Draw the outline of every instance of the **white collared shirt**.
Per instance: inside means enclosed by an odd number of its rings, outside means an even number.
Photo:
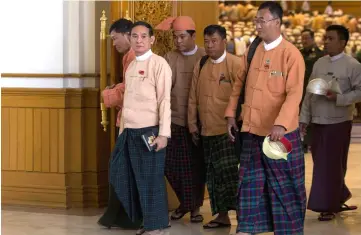
[[[152,55],[153,54],[151,49],[147,51],[147,52],[140,56],[136,56],[136,61],[144,61],[151,57]]]
[[[345,54],[344,52],[341,53],[335,56],[330,57],[330,60],[333,62],[343,57]]]
[[[264,47],[266,51],[267,51],[271,50],[275,48],[281,43],[283,38],[281,34],[279,37],[280,38],[278,38],[272,42],[268,44],[264,42]]]
[[[193,55],[197,52],[198,48],[198,47],[196,44],[195,47],[193,50],[186,52],[181,52],[183,55],[188,56]]]
[[[215,64],[219,64],[219,63],[223,62],[226,57],[226,51],[224,51],[223,55],[216,60],[211,59],[211,62]]]

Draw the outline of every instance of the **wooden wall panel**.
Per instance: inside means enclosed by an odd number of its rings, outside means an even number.
[[[18,111],[17,124],[18,130],[18,134],[17,139],[18,137],[17,146],[17,151],[18,149],[17,156],[17,170],[21,171],[25,171],[26,153],[26,134],[24,130],[25,130],[26,124],[26,115],[25,117],[26,110],[23,108],[19,108]]]
[[[59,128],[58,135],[58,144],[59,148],[58,155],[58,172],[61,173],[65,173],[67,170],[65,162],[65,152],[67,147],[65,144],[65,137],[66,139],[65,133],[65,129],[63,128]],[[58,112],[58,127],[65,126],[65,109],[59,109]]]
[[[197,45],[202,47],[204,46],[204,42],[203,32],[205,27],[212,24],[218,24],[219,11],[218,8],[218,1],[181,1],[180,4],[181,4],[180,11],[180,15],[186,15],[191,17],[195,21],[196,27],[196,41]]]
[[[41,110],[41,172],[50,172],[50,140],[49,142],[50,136],[50,122],[49,117],[50,119],[50,113],[49,109],[45,109]]]
[[[50,147],[49,151],[50,159],[50,172],[55,173],[59,172],[59,166],[58,168],[59,162],[58,158],[59,144],[59,117],[58,110],[56,109],[50,109],[49,112],[49,120],[51,124],[49,130],[49,139]]]
[[[34,141],[34,149],[33,160],[34,164],[33,167],[33,171],[41,172],[41,154],[42,150],[41,139],[41,121],[42,123],[41,116],[41,109],[37,108],[34,108],[34,112],[33,129],[34,137],[33,135]],[[32,125],[31,123],[28,125]]]
[[[1,148],[2,169],[7,170],[11,169],[10,168],[10,127],[9,120],[10,122],[9,114],[10,108],[3,108],[1,114],[1,141],[2,139]]]
[[[42,89],[2,88],[2,129],[1,133],[2,141],[2,203],[13,204],[58,207],[98,207],[106,204],[108,193],[107,165],[110,153],[109,144],[109,130],[106,134],[100,125],[99,92],[95,89]]]
[[[25,118],[27,123],[31,123],[25,126],[25,143],[26,163],[26,171],[33,171],[34,167],[34,124],[33,126],[34,118],[34,110],[30,108],[25,108]]]
[[[10,164],[9,169],[12,170],[17,170],[17,139],[18,134],[17,119],[17,109],[15,108],[11,108],[9,114],[9,127],[10,131],[9,138],[10,145],[9,143],[10,153],[9,159]]]

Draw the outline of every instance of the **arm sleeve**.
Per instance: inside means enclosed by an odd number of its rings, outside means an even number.
[[[298,121],[302,123],[309,124],[311,121],[311,100],[312,94],[308,93],[306,93],[306,94],[303,101],[300,114],[300,121]]]
[[[170,61],[171,59],[170,53],[168,53],[164,55],[164,59],[166,60],[169,65],[170,67],[171,65]],[[172,89],[175,84],[175,76],[172,75]]]
[[[303,123],[308,124],[311,122],[312,115],[311,110],[311,102],[312,94],[306,91],[304,92],[306,92],[301,108],[300,114],[300,118],[299,122]],[[317,62],[316,62],[313,68],[312,74],[311,74],[309,79],[307,82],[307,83],[313,79],[314,78],[315,78],[317,66]]]
[[[236,111],[239,97],[241,93],[242,88],[245,81],[247,69],[247,57],[248,52],[242,56],[240,60],[240,65],[236,67],[238,70],[236,74],[234,84],[233,86],[231,95],[225,113],[225,117],[235,118],[236,114]]]
[[[197,111],[198,113],[197,104],[197,87],[199,75],[199,68],[200,60],[198,60],[195,67],[194,68],[189,95],[188,104],[188,124],[189,132],[191,133],[196,132],[198,131],[197,122]]]
[[[302,98],[303,88],[305,69],[305,64],[303,58],[299,52],[296,56],[293,52],[290,56],[288,63],[288,71],[286,83],[286,97],[278,116],[274,124],[276,126],[283,126],[287,131],[289,128],[291,123],[294,119],[294,117],[299,116],[299,105]]]
[[[104,103],[107,108],[116,107],[122,107],[123,103],[124,94],[125,90],[125,86],[124,83],[120,83],[115,86],[115,87],[111,89],[107,89],[103,90],[102,95]]]
[[[351,87],[351,91],[348,92],[344,94],[339,94],[337,95],[336,104],[338,106],[348,106],[361,101],[361,64],[355,64],[354,68],[352,70],[351,75],[349,78]]]
[[[155,77],[156,89],[157,101],[158,105],[159,119],[159,135],[166,137],[171,137],[171,116],[170,99],[170,95],[172,82],[171,77],[172,77],[172,73],[171,69],[165,60],[164,63],[160,63]]]

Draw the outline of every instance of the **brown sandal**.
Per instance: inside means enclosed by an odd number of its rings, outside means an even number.
[[[214,221],[211,221],[207,224],[203,225],[203,228],[206,229],[210,229],[225,228],[231,227],[231,224],[227,224],[219,222],[212,220]]]
[[[200,214],[196,215],[192,216],[191,214],[190,218],[190,222],[193,223],[199,223],[203,222],[204,219],[202,215]]]
[[[335,213],[329,212],[323,212],[323,214],[322,212],[318,218],[319,221],[330,221],[334,219],[335,219],[336,215]]]
[[[177,208],[173,214],[172,214],[170,218],[172,219],[170,220],[179,220],[184,217],[184,215],[188,213],[189,212],[185,212],[183,211],[179,208]]]
[[[359,207],[355,206],[348,206],[347,204],[343,204],[341,207],[340,212],[344,211],[348,211],[355,210]]]

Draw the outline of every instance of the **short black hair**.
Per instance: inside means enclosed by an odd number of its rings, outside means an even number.
[[[138,26],[143,26],[147,28],[148,28],[149,32],[149,36],[153,36],[154,35],[154,31],[152,27],[149,23],[142,21],[138,21],[134,23],[132,27],[132,29]]]
[[[226,39],[226,29],[223,27],[219,25],[211,25],[207,26],[204,30],[204,36],[206,35],[210,36],[214,34],[214,33],[218,33],[221,37],[222,39]]]
[[[280,23],[282,24],[283,12],[283,10],[281,6],[278,2],[272,1],[266,1],[259,6],[258,10],[267,9],[268,9],[274,18],[278,18],[280,19]]]
[[[113,22],[109,29],[109,33],[110,33],[114,30],[117,33],[130,33],[131,31],[132,25],[133,25],[132,21],[122,18],[121,18],[114,22]]]
[[[302,34],[306,32],[308,32],[313,40],[314,38],[314,32],[310,29],[305,29],[300,33]]]
[[[329,31],[336,31],[338,35],[340,40],[345,40],[345,45],[347,45],[349,38],[349,30],[345,27],[341,25],[331,25],[327,27],[326,32]]]
[[[191,35],[189,36],[193,36],[193,34],[197,31],[193,30],[186,30],[187,33]]]

